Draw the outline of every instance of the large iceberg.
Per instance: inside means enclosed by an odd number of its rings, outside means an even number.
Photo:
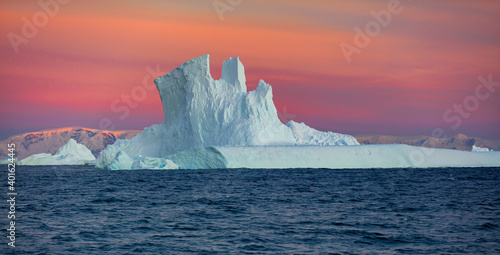
[[[59,148],[55,154],[53,155],[46,153],[35,154],[28,157],[18,162],[19,165],[75,165],[94,164],[96,160],[95,156],[92,153],[86,146],[82,144],[78,144],[74,139],[70,139],[67,144]]]
[[[360,145],[353,136],[329,132],[322,132],[309,127],[303,123],[290,122],[285,125],[280,121],[272,97],[272,87],[261,79],[255,90],[247,92],[244,68],[238,57],[229,59],[223,63],[221,79],[215,80],[210,76],[209,56],[205,55],[188,61],[174,70],[154,80],[162,101],[165,118],[163,123],[145,128],[143,132],[128,140],[118,140],[101,152],[96,164],[98,168],[119,169],[176,169],[253,168],[372,168],[471,166],[500,166],[500,153],[478,153],[426,148],[403,145]]]
[[[166,121],[160,124],[145,128],[144,132],[129,140],[119,140],[102,151],[96,163],[97,167],[106,168],[115,160],[117,154],[122,151],[132,158],[142,155],[148,157],[161,158],[184,151],[212,146],[273,146],[314,145],[359,145],[355,137],[328,132],[321,132],[310,128],[305,125],[292,122],[286,125],[281,122],[272,99],[272,89],[270,85],[261,80],[255,90],[247,92],[246,80],[243,66],[238,57],[227,59],[223,64],[221,79],[215,80],[211,77],[209,63],[209,56],[206,55],[190,60],[167,74],[156,79],[155,83],[160,94]]]

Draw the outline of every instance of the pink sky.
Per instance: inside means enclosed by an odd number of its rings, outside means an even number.
[[[277,109],[285,118],[305,122],[316,129],[355,134],[430,135],[435,128],[442,128],[448,136],[459,133],[493,139],[500,139],[500,86],[484,99],[478,100],[474,93],[479,84],[478,77],[492,75],[492,81],[500,81],[500,1],[415,1],[401,0],[398,13],[391,14],[391,19],[359,54],[352,54],[348,64],[339,44],[343,42],[354,45],[355,26],[364,30],[366,24],[376,20],[370,13],[388,10],[388,3],[395,0],[377,1],[244,1],[224,13],[222,21],[211,1],[73,1],[57,5],[52,17],[35,1],[0,1],[0,32],[3,36],[0,42],[1,120],[0,139],[28,131],[71,126],[99,128],[99,122],[104,118],[111,120],[116,129],[139,129],[164,121],[161,103],[156,90],[149,90],[146,98],[138,103],[123,120],[111,107],[112,103],[142,84],[143,77],[148,74],[145,68],[158,66],[162,73],[166,73],[188,60],[201,55],[210,54],[212,76],[219,79],[222,61],[230,57],[239,56],[246,69],[248,88],[253,90],[261,78],[272,85]],[[463,104],[464,100],[469,102],[479,102],[464,118],[454,111],[447,116],[454,121],[443,119],[443,114],[455,104]],[[38,18],[39,30],[27,38],[22,31],[25,21]],[[13,47],[9,35],[25,36],[26,42]],[[455,128],[456,118],[460,118],[461,124]],[[56,0],[41,0],[47,3],[57,3]],[[220,0],[220,4],[234,1]],[[482,88],[483,94],[489,91]]]

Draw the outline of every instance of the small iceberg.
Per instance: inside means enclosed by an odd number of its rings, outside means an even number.
[[[46,153],[35,154],[28,157],[18,162],[18,165],[76,165],[95,164],[96,158],[92,153],[86,146],[82,144],[78,144],[74,139],[70,139],[67,144],[59,148],[57,152],[53,155]]]
[[[483,148],[478,146],[473,145],[472,148],[472,150],[470,151],[475,152],[487,152],[494,151],[487,148]]]

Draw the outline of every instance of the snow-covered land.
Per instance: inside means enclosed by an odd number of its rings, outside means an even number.
[[[85,145],[79,144],[73,139],[69,139],[68,143],[58,149],[57,152],[53,155],[46,153],[35,154],[28,157],[18,162],[17,164],[22,165],[76,165],[91,164],[95,163],[96,158],[92,153]]]
[[[254,91],[247,92],[244,68],[238,57],[229,59],[223,63],[221,80],[215,80],[210,76],[209,56],[205,55],[188,61],[174,70],[154,80],[162,101],[165,118],[163,123],[146,128],[143,132],[128,140],[119,140],[102,151],[96,163],[96,167],[112,169],[165,168],[197,169],[206,168],[362,168],[468,166],[500,166],[500,153],[482,154],[450,150],[432,149],[401,145],[367,145],[361,146],[353,136],[329,132],[322,132],[292,121],[285,125],[279,120],[272,98],[272,89],[270,85],[261,80]]]
[[[475,152],[487,152],[494,151],[487,148],[484,148],[473,145],[472,148],[472,150],[470,151]]]

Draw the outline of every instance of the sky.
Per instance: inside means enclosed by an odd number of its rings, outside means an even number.
[[[460,133],[490,139],[500,139],[500,85],[500,40],[500,1],[477,1],[445,0],[441,1],[381,0],[318,1],[278,0],[213,0],[173,1],[153,0],[135,1],[129,0],[81,1],[72,0],[8,1],[0,0],[0,108],[0,140],[15,134],[45,129],[75,126],[121,130],[140,129],[164,121],[161,101],[152,81],[190,59],[210,53],[211,75],[220,79],[222,62],[230,57],[239,56],[245,67],[249,91],[255,89],[260,78],[272,85],[276,107],[283,122],[293,120],[303,122],[316,129],[350,134],[431,135],[439,128],[441,137]],[[127,113],[118,109],[128,108]]]

